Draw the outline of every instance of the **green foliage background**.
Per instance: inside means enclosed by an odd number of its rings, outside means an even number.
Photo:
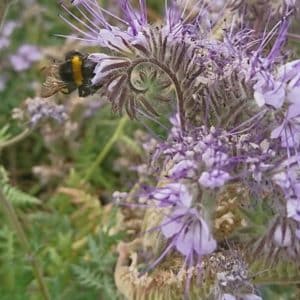
[[[104,108],[85,122],[76,141],[79,147],[66,149],[63,143],[48,148],[40,132],[36,131],[14,146],[1,150],[1,173],[0,182],[6,198],[14,207],[30,245],[30,251],[24,248],[8,218],[5,209],[0,205],[0,300],[28,300],[43,299],[33,272],[31,263],[33,256],[37,259],[45,282],[49,290],[51,299],[117,299],[118,295],[113,280],[114,265],[116,260],[115,245],[123,238],[125,234],[113,232],[112,228],[117,224],[117,210],[110,205],[108,210],[103,204],[110,200],[113,190],[122,189],[126,190],[135,179],[131,173],[127,176],[112,168],[114,160],[120,156],[117,145],[123,139],[135,146],[135,142],[131,138],[132,132],[136,129],[136,124],[127,122],[127,119],[113,116],[109,108]],[[2,69],[9,77],[5,90],[0,93],[0,144],[21,132],[22,128],[11,118],[12,109],[21,105],[26,98],[35,96],[33,84],[40,85],[43,80],[39,64],[35,64],[27,71],[16,73],[4,63],[22,44],[35,44],[42,48],[57,47],[57,53],[66,41],[54,34],[67,34],[72,31],[58,16],[60,9],[58,1],[13,1],[5,20],[22,20],[22,26],[14,31],[9,49],[1,50]],[[68,170],[60,180],[43,185],[38,178],[33,175],[32,168],[38,165],[49,164],[49,156],[54,153],[68,163]],[[122,177],[127,177],[127,183],[125,187]],[[60,192],[63,188],[68,192]],[[53,130],[60,130],[59,126]]]

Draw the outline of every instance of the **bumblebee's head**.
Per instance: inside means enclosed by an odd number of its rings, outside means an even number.
[[[69,60],[71,59],[75,56],[79,56],[80,58],[84,58],[86,55],[81,52],[77,50],[70,50],[72,51],[67,52],[65,56],[65,60]]]

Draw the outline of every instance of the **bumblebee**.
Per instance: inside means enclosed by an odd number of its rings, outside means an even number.
[[[69,94],[78,88],[78,93],[80,97],[85,97],[95,93],[97,89],[93,86],[91,80],[94,75],[94,71],[96,66],[96,63],[88,59],[88,54],[85,54],[78,51],[71,51],[66,54],[64,62],[56,63],[51,65],[45,69],[46,79],[42,86],[41,91],[41,97],[46,98],[51,96],[59,92]]]

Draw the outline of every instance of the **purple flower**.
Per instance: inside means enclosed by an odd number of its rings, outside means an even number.
[[[158,216],[144,231],[149,232],[156,231],[162,239],[158,249],[164,248],[149,269],[153,268],[172,251],[178,252],[183,257],[185,270],[197,269],[205,255],[212,259],[218,246],[209,228],[216,221],[228,221],[234,233],[239,235],[235,221],[237,217],[243,218],[242,199],[239,195],[245,195],[250,218],[260,204],[270,203],[270,218],[275,221],[262,239],[253,233],[248,240],[258,239],[261,253],[271,247],[277,253],[287,250],[291,257],[296,257],[299,243],[292,240],[299,228],[300,160],[300,61],[288,62],[284,47],[295,4],[289,2],[281,6],[283,14],[277,24],[272,10],[269,22],[259,19],[256,23],[271,23],[263,31],[251,27],[251,18],[244,15],[232,18],[232,23],[215,38],[213,19],[218,23],[216,16],[210,17],[211,8],[196,0],[190,9],[190,2],[174,1],[166,7],[166,16],[159,26],[150,23],[147,17],[145,1],[140,0],[136,9],[129,0],[119,0],[122,16],[112,14],[101,7],[96,0],[72,1],[76,7],[74,12],[63,6],[66,16],[61,16],[79,35],[75,38],[105,49],[105,55],[101,50],[90,54],[88,58],[96,63],[95,74],[91,81],[96,90],[111,102],[113,112],[123,113],[124,109],[131,118],[145,117],[159,124],[165,116],[165,112],[160,116],[160,104],[176,97],[176,105],[172,106],[170,128],[166,141],[156,141],[143,146],[150,153],[151,179],[146,181],[153,186],[145,188],[147,197],[138,198],[135,207],[152,208]],[[237,290],[220,290],[222,300],[262,299],[254,294],[244,294]],[[247,10],[250,14],[252,5],[248,5],[247,1],[239,1],[233,9],[237,13]],[[222,240],[220,226],[215,231]],[[225,240],[229,235],[225,233],[223,243],[218,243],[225,246]],[[252,219],[245,226],[252,227]],[[124,199],[118,194],[119,202]],[[259,11],[254,3],[254,11]],[[245,281],[243,276],[238,282]],[[266,2],[263,7],[270,7]]]
[[[284,0],[285,4],[291,7],[295,6],[296,4],[296,0]]]
[[[45,120],[52,119],[59,123],[63,123],[67,120],[68,116],[63,105],[58,105],[53,102],[42,99],[37,97],[33,99],[30,98],[25,101],[27,111],[26,112],[28,115],[29,121],[31,126],[33,127],[37,126],[38,123]]]
[[[300,128],[299,121],[300,117],[298,117],[298,111],[293,111],[297,114],[297,118],[292,118],[289,120],[284,120],[282,124],[274,129],[271,134],[271,138],[275,139],[280,138],[282,147],[287,148],[296,148],[299,146],[300,142]]]
[[[270,30],[268,34],[264,33],[259,47],[250,54],[250,63],[249,67],[250,78],[254,80],[254,97],[258,106],[268,105],[276,109],[281,108],[285,100],[286,92],[286,81],[282,78],[280,70],[277,73],[274,67],[276,63],[280,58],[282,48],[287,38],[287,33],[290,22],[290,15],[293,13],[294,9],[290,7],[285,13],[281,20],[275,24],[275,26]],[[276,33],[277,35],[271,48],[267,55],[263,53],[271,38],[275,36]]]
[[[11,55],[9,59],[10,59],[10,62],[13,68],[16,72],[20,72],[29,69],[32,63],[25,58],[19,55]]]
[[[150,193],[149,198],[150,199],[157,201],[156,205],[161,207],[172,206],[176,206],[191,207],[192,197],[187,188],[184,184],[176,183],[169,183],[163,187],[154,189],[154,191]]]
[[[193,160],[183,159],[184,160],[180,160],[179,163],[175,164],[175,166],[169,170],[168,175],[169,176],[173,179],[184,178],[192,178],[196,175],[195,168],[195,164]]]
[[[228,173],[221,170],[214,170],[211,172],[203,172],[200,177],[199,179],[199,183],[203,186],[209,188],[215,188],[223,186],[231,177],[230,176]]]
[[[176,114],[170,117],[170,122],[172,126],[170,134],[174,139],[180,139],[182,136],[180,125],[180,118],[177,112]]]
[[[129,65],[129,61],[125,56],[124,58],[120,57],[114,57],[104,54],[91,54],[89,57],[91,60],[98,63],[95,69],[95,76],[92,80],[92,84],[97,84],[105,79],[106,76],[108,76],[114,72],[117,68],[121,69],[124,67]],[[114,79],[110,84],[112,89],[113,84],[117,82],[118,78]]]
[[[150,199],[154,199],[159,202],[156,206],[169,210],[167,214],[163,219],[160,225],[155,229],[161,231],[166,240],[167,245],[166,245],[165,249],[156,261],[152,264],[152,268],[159,262],[174,248],[185,257],[185,260],[190,267],[198,263],[203,255],[206,255],[213,252],[216,248],[217,244],[213,237],[207,224],[197,209],[194,208],[192,203],[193,197],[184,184],[171,183],[162,188],[159,188],[150,194]]]
[[[0,50],[5,48],[9,47],[10,43],[10,40],[6,37],[1,37],[0,35]]]
[[[28,60],[30,62],[34,62],[40,60],[42,56],[41,57],[41,53],[38,47],[33,45],[25,44],[18,49],[18,55],[22,56]]]
[[[236,300],[236,297],[230,294],[223,294],[220,299],[221,300]]]
[[[221,166],[227,163],[228,161],[228,155],[225,153],[220,151],[216,151],[214,148],[210,148],[208,147],[204,152],[202,155],[202,158],[204,162],[208,168],[215,166]]]
[[[40,60],[42,56],[40,51],[37,46],[31,45],[22,45],[18,50],[16,54],[10,56],[10,63],[11,63],[14,70],[18,72],[26,70],[31,66],[33,62]]]
[[[293,219],[297,221],[298,222],[300,222],[300,199],[298,196],[296,200],[296,198],[292,198],[287,201],[287,215],[288,217]],[[298,184],[299,187],[297,189],[298,194],[296,195],[300,195],[299,193],[300,191],[300,181]]]
[[[263,300],[262,297],[259,296],[254,294],[244,294],[241,299],[244,300]]]
[[[299,75],[300,65],[300,60],[295,60],[297,61],[290,62],[284,65],[279,68],[275,77],[267,71],[258,73],[255,75],[254,80],[256,80],[256,84],[254,86],[254,97],[257,103],[260,107],[266,104],[271,106],[277,109],[281,108],[284,102],[285,102],[299,106],[297,103],[297,95],[299,95],[300,87],[300,79]]]
[[[178,208],[173,211],[172,214],[168,215],[163,221],[161,225],[161,230],[166,239],[171,239],[171,242],[174,246],[182,255],[186,257],[187,261],[192,261],[194,257],[198,257],[197,262],[204,255],[211,253],[216,249],[217,244],[212,236],[207,224],[200,216],[196,209],[192,209]]]
[[[197,81],[197,64],[196,51],[198,47],[193,41],[193,37],[187,34],[184,19],[186,11],[182,10],[173,14],[167,6],[168,17],[165,23],[158,27],[151,24],[147,21],[146,5],[144,0],[139,0],[139,9],[134,9],[131,1],[125,0],[119,1],[123,14],[121,18],[103,9],[96,0],[88,0],[84,1],[76,1],[77,13],[73,13],[66,6],[62,6],[68,17],[61,16],[79,35],[77,39],[111,50],[111,55],[102,55],[98,53],[91,54],[89,58],[97,63],[95,71],[95,76],[92,80],[93,85],[99,88],[112,104],[114,111],[122,113],[124,109],[131,118],[135,118],[139,115],[157,116],[156,110],[150,102],[155,102],[150,88],[141,86],[140,78],[145,78],[145,74],[139,74],[142,65],[154,66],[160,68],[160,72],[154,73],[157,80],[161,78],[160,74],[168,69],[174,71],[181,77],[175,79],[183,85],[188,85]],[[178,101],[178,104],[181,130],[185,127],[182,113],[184,94]],[[180,67],[185,70],[185,74],[178,72]],[[168,98],[157,94],[159,100]],[[198,16],[193,16],[195,23]],[[185,91],[190,93],[193,89]],[[164,82],[161,87],[166,86]]]
[[[128,0],[120,0],[120,5],[124,14],[124,19],[122,19],[109,13],[108,14],[114,17],[114,18],[127,26],[127,30],[123,31],[117,27],[111,25],[105,18],[103,11],[96,0],[81,0],[77,1],[73,1],[73,5],[80,7],[79,11],[81,15],[82,20],[69,11],[64,5],[63,9],[75,19],[79,20],[87,30],[87,33],[81,30],[70,23],[63,15],[62,18],[80,33],[88,41],[93,42],[91,41],[97,42],[100,46],[108,48],[115,51],[123,51],[131,53],[131,48],[129,44],[139,39],[141,29],[147,24],[146,11],[146,6],[144,0],[140,0],[140,13],[135,12]],[[81,21],[87,19],[88,15],[93,21],[88,24]],[[84,9],[86,13],[85,13],[80,9]]]
[[[291,228],[289,227],[284,227],[280,225],[279,223],[274,232],[274,234],[273,239],[276,246],[281,247],[288,247],[292,245],[292,235]]]
[[[300,129],[299,125],[300,115],[300,104],[298,100],[300,93],[300,78],[299,74],[300,70],[300,61],[298,60],[286,64],[279,68],[278,75],[280,79],[285,90],[285,100],[287,107],[286,111],[284,111],[284,118],[281,124],[272,131],[271,136],[273,138],[280,138],[282,146],[286,148],[298,148],[300,141]]]
[[[284,194],[286,202],[286,213],[287,217],[293,219],[298,222],[300,222],[300,182],[299,173],[300,169],[299,164],[299,156],[295,156],[287,160],[284,165],[279,168],[281,169],[286,168],[286,170],[283,170],[273,175],[272,179],[282,190]]]
[[[284,102],[286,93],[285,90],[285,85],[281,81],[277,81],[275,80],[267,74],[261,75],[263,74],[258,74],[254,80],[258,80],[254,86],[254,98],[258,106],[261,107],[264,105],[269,105],[275,108],[276,109],[281,108]]]
[[[288,82],[293,81],[294,78],[298,76],[299,79],[299,73],[298,73],[300,65],[300,60],[296,60],[289,62],[278,68],[278,77],[284,82]]]
[[[20,25],[17,22],[13,21],[8,21],[5,23],[4,24],[0,33],[0,50],[5,48],[9,47],[10,43],[10,37],[12,34],[15,28],[16,28]]]
[[[286,172],[278,172],[280,173],[276,173],[273,177],[274,182],[280,186],[284,191],[288,192],[290,189],[292,185],[292,182],[291,174],[290,174]],[[294,173],[292,176],[293,177],[294,177]]]
[[[5,37],[10,37],[15,29],[16,28],[20,26],[21,25],[17,22],[12,20],[8,21],[3,25],[1,32],[1,35]]]

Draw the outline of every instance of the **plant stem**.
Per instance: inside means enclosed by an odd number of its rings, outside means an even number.
[[[128,120],[128,116],[123,116],[120,120],[114,133],[110,139],[99,153],[94,163],[89,167],[83,180],[85,182],[89,180],[95,171],[99,166],[105,158],[111,149],[114,144],[120,137],[122,133],[123,129],[125,125]]]
[[[0,151],[4,148],[9,147],[19,142],[28,136],[32,133],[32,129],[26,128],[25,130],[18,135],[2,143],[0,143]]]
[[[32,266],[33,272],[37,280],[42,295],[44,300],[51,300],[50,295],[48,289],[44,280],[41,268],[39,263],[37,259],[31,250],[30,244],[22,227],[19,221],[18,217],[14,208],[10,202],[6,198],[1,187],[0,188],[0,201],[8,218],[11,223],[22,246],[25,250],[30,258],[30,262]]]
[[[17,2],[17,0],[12,1],[6,0],[2,0],[2,3],[0,3],[0,31],[1,33],[6,17],[8,12],[11,6]]]
[[[121,138],[122,142],[123,142],[129,146],[136,154],[140,155],[144,154],[143,153],[141,149],[136,142],[129,137],[125,135],[124,134]]]

